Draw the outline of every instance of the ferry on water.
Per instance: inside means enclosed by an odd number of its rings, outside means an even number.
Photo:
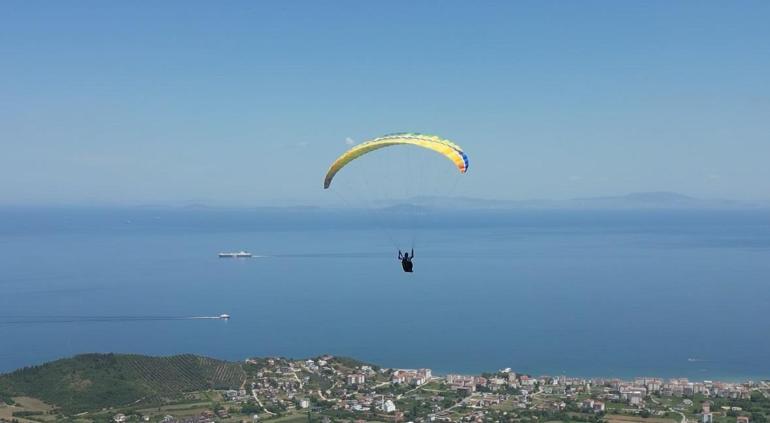
[[[241,252],[221,252],[218,254],[219,258],[251,258],[252,254],[248,252],[244,251],[239,251]]]

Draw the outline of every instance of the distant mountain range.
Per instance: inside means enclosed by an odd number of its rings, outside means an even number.
[[[489,199],[469,197],[416,196],[404,199],[382,200],[370,199],[371,208],[394,213],[419,213],[429,210],[548,210],[666,210],[670,209],[693,210],[735,210],[770,209],[770,201],[740,201],[721,199],[704,199],[673,192],[657,191],[653,192],[639,192],[613,196],[581,197],[563,200],[541,199],[519,200]],[[291,205],[268,205],[248,207],[220,206],[213,206],[200,203],[188,203],[180,206],[144,205],[136,207],[142,209],[182,209],[192,211],[238,211],[249,210],[257,212],[274,212],[311,213],[331,209],[355,209],[357,206],[339,204],[322,206],[297,204]]]
[[[681,194],[670,192],[640,192],[616,196],[589,197],[560,200],[537,199],[533,200],[496,200],[467,197],[433,197],[429,196],[413,197],[406,200],[383,202],[379,203],[384,211],[405,212],[433,209],[487,210],[530,209],[623,210],[646,209],[748,209],[769,208],[770,204],[754,203],[715,199],[701,199]]]

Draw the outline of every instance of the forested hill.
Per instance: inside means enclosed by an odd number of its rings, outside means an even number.
[[[246,375],[241,364],[192,355],[181,355],[166,357],[153,357],[123,354],[85,354],[32,367],[23,368],[0,376],[0,396],[32,396],[60,408],[65,414],[139,402],[144,403],[156,403],[177,398],[184,392],[214,388],[237,388],[243,383]]]

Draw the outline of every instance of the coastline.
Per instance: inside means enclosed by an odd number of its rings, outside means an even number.
[[[632,380],[642,378],[649,378],[675,380],[706,381],[728,383],[738,383],[764,381],[770,381],[770,375],[761,376],[757,375],[723,375],[704,373],[702,378],[698,379],[683,374],[662,374],[658,373],[636,374],[618,372],[613,374],[583,374],[579,372],[572,373],[568,371],[558,372],[541,372],[524,368],[509,367],[513,373],[529,375],[536,378],[549,377],[563,377],[587,380]],[[246,357],[240,360],[234,360],[229,358],[185,352],[158,355],[133,352],[116,352],[98,352],[82,353],[68,356],[64,356],[51,360],[44,361],[13,369],[0,371],[0,375],[10,374],[16,371],[31,367],[39,367],[56,361],[63,360],[85,355],[98,354],[135,355],[153,358],[166,358],[181,355],[188,355],[203,356],[232,363],[241,363],[256,356]],[[497,373],[501,368],[456,368],[452,369],[431,367],[430,365],[420,366],[406,366],[390,365],[384,366],[380,363],[374,362],[361,357],[351,357],[351,358],[386,368],[413,368],[422,367],[431,368],[435,377],[444,377],[451,375],[477,376],[486,373]],[[277,357],[293,361],[305,360],[309,357],[288,357],[280,355],[270,355],[257,358],[266,358]],[[325,354],[321,353],[316,356]]]

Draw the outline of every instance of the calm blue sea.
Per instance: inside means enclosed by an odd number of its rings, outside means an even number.
[[[696,379],[770,378],[770,211],[539,211],[436,214],[415,232],[379,228],[363,215],[315,210],[161,210],[5,209],[0,211],[0,372],[84,352],[127,352],[160,355],[190,352],[234,360],[267,355],[303,357],[327,353],[351,356],[392,367],[431,367],[437,372],[478,372],[506,367],[534,374],[564,374],[580,376],[681,376]],[[401,272],[392,240],[404,239],[408,248],[414,233],[416,246],[415,274]],[[244,260],[218,259],[218,251],[244,249],[266,257]],[[171,318],[221,315],[233,315],[230,321]]]

